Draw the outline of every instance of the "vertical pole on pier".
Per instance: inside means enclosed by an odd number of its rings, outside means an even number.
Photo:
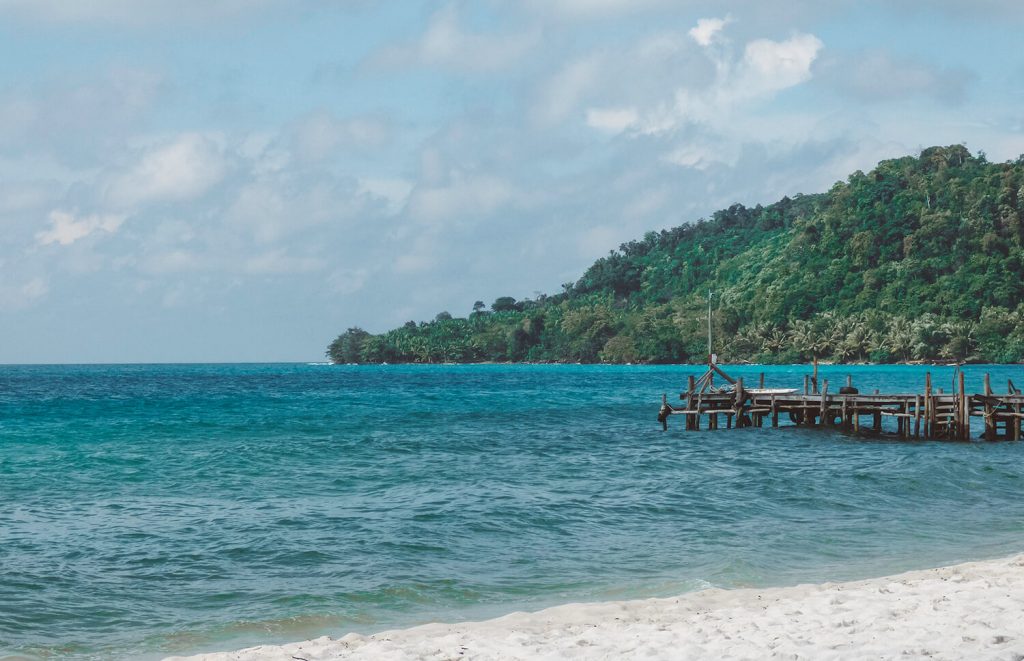
[[[759,389],[764,389],[765,387],[765,375],[762,371],[759,376]]]
[[[961,416],[960,421],[960,440],[969,440],[970,436],[969,412],[969,404],[966,399],[964,381],[964,373],[960,370],[958,382],[958,397],[960,404],[960,408],[959,412]]]
[[[881,432],[882,426],[881,427],[882,422],[881,420],[882,416],[880,411],[874,411],[873,428],[876,433]]]
[[[935,418],[934,403],[932,396],[932,389],[931,376],[930,371],[925,374],[925,437],[930,438],[935,435],[934,422]]]
[[[846,380],[846,385],[847,387],[852,388],[852,375],[847,375]]]
[[[696,388],[696,381],[694,376],[690,375],[688,378],[688,395],[686,405],[687,410],[693,410],[693,394]],[[691,431],[695,429],[694,420],[694,415],[687,412],[685,420],[685,428],[687,431]]]
[[[858,406],[856,400],[853,405],[852,419],[853,425],[853,429],[855,433],[859,433],[860,429],[860,425],[859,418],[860,418]]]
[[[814,394],[817,394],[819,390],[818,371],[818,361],[816,355],[813,359],[813,375],[812,382],[814,390]]]
[[[841,395],[842,399],[841,414],[841,423],[844,429],[848,429],[850,426],[849,414],[848,413],[847,399],[849,395]]]
[[[718,413],[709,413],[709,419],[708,430],[717,430],[718,426]]]
[[[745,426],[745,423],[743,419],[743,409],[746,396],[744,391],[743,378],[738,377],[735,386],[735,395],[734,408],[737,418],[737,427]]]
[[[804,395],[808,395],[809,393],[809,376],[805,374],[804,377]]]
[[[776,396],[773,394],[771,397],[771,417],[772,427],[778,427],[778,408],[776,400]]]
[[[819,415],[820,424],[825,425],[831,423],[831,414],[828,414],[828,403],[827,399],[828,383],[827,378],[823,383],[820,400]]]
[[[993,414],[993,409],[988,398],[992,396],[992,392],[989,373],[985,373],[983,381],[984,391],[986,398],[984,405],[984,436],[986,441],[991,441],[995,440],[996,434],[996,425]]]
[[[1011,421],[1012,429],[1012,437],[1014,441],[1019,441],[1021,438],[1022,427],[1021,410],[1021,405],[1018,403],[1014,405],[1013,409],[1015,416]]]
[[[922,399],[920,395],[915,395],[915,402],[914,406],[915,412],[914,437],[919,439],[921,430],[922,406]]]

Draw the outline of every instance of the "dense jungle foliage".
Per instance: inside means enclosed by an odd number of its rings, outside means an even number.
[[[958,145],[925,149],[919,156],[884,161],[868,174],[858,171],[823,194],[801,195],[751,209],[738,204],[693,223],[649,234],[596,261],[577,282],[564,285],[561,293],[518,301],[503,295],[488,308],[479,300],[465,318],[441,312],[433,321],[407,324],[377,336],[352,327],[330,344],[330,360],[343,363],[524,361],[638,363],[700,362],[706,359],[708,290],[713,290],[715,348],[722,362],[799,362],[816,358],[844,362],[889,362],[923,360],[1016,362],[1024,359],[1024,156],[1012,162],[994,164]]]

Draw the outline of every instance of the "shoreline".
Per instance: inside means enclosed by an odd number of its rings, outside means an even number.
[[[351,633],[338,638],[325,637],[278,646],[259,646],[241,650],[184,657],[167,657],[165,661],[252,661],[352,659],[466,659],[609,658],[680,659],[718,658],[747,659],[778,657],[795,659],[860,658],[1020,659],[1024,654],[1024,554],[999,559],[971,562],[856,581],[769,588],[709,589],[668,598],[568,604],[528,613],[518,612],[485,621],[430,624],[367,635]]]

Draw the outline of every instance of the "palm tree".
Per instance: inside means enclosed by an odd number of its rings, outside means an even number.
[[[942,327],[942,331],[948,339],[942,349],[942,355],[958,362],[962,362],[973,353],[975,345],[974,335],[976,328],[976,323],[969,320],[946,322]]]
[[[893,355],[903,362],[909,360],[913,352],[914,346],[914,330],[913,326],[909,320],[903,317],[896,317],[889,326],[884,339],[885,348]]]

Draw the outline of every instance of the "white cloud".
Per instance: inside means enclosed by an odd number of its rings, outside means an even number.
[[[553,125],[566,119],[576,108],[585,95],[599,83],[603,63],[600,55],[592,55],[570,61],[546,81],[540,88],[531,110],[532,120],[542,125]]]
[[[820,39],[811,34],[797,34],[784,41],[760,39],[746,43],[742,57],[737,59],[728,52],[717,55],[715,80],[708,86],[697,88],[683,86],[676,90],[672,104],[655,106],[640,120],[640,130],[650,133],[664,133],[689,123],[706,125],[726,134],[740,135],[751,123],[737,119],[737,114],[747,113],[750,103],[770,99],[780,92],[805,82],[812,77],[811,67],[823,45]]]
[[[196,133],[185,133],[168,142],[149,148],[132,168],[114,179],[109,190],[109,200],[119,206],[130,206],[155,202],[193,199],[201,195],[222,180],[227,168],[222,141],[213,137]]]
[[[731,19],[727,17],[725,18],[703,18],[699,19],[697,25],[689,30],[688,34],[698,44],[705,47],[710,45],[717,35]]]
[[[296,125],[293,136],[294,151],[299,158],[306,161],[319,161],[332,156],[344,156],[338,151],[365,150],[379,148],[390,138],[391,128],[383,118],[369,116],[340,119],[325,111],[319,111],[307,116]]]
[[[635,125],[639,118],[638,112],[633,108],[592,108],[587,110],[586,119],[587,126],[612,133],[619,133]]]
[[[745,68],[740,81],[759,93],[773,92],[791,87],[810,79],[811,75],[810,68],[823,46],[822,41],[812,34],[798,34],[785,41],[776,41],[761,39],[748,43],[745,49],[743,61]]]
[[[528,0],[527,5],[535,12],[545,15],[553,15],[559,17],[573,19],[595,19],[615,17],[649,10],[668,5],[668,0]]]
[[[40,246],[55,243],[64,246],[70,245],[79,240],[96,232],[115,233],[125,220],[125,215],[102,215],[96,214],[78,217],[71,213],[59,210],[54,210],[49,214],[50,228],[37,233],[35,237]]]
[[[45,297],[49,292],[49,284],[46,279],[38,276],[31,278],[18,286],[0,282],[0,312],[19,309],[26,307]]]
[[[384,67],[435,66],[447,67],[462,71],[491,71],[503,68],[521,59],[540,39],[539,31],[506,34],[500,33],[476,34],[464,31],[459,24],[459,16],[455,5],[451,4],[434,13],[429,20],[427,28],[420,38],[414,41],[381,49],[369,59],[371,64]]]
[[[111,152],[128,140],[167,87],[162,75],[141,69],[115,65],[97,75],[85,73],[75,76],[33,78],[28,84],[5,86],[0,91],[0,150],[9,153],[23,153],[36,157],[43,154],[79,168],[104,163]]]
[[[515,196],[515,191],[512,185],[500,178],[487,175],[467,175],[456,171],[447,185],[435,186],[421,186],[414,189],[409,199],[408,210],[411,218],[429,224],[450,223],[491,214],[511,201]]]
[[[122,24],[146,24],[151,23],[205,21],[225,18],[251,13],[255,10],[280,3],[275,0],[149,0],[143,2],[137,0],[0,0],[0,14],[41,21],[64,22],[108,22]]]

